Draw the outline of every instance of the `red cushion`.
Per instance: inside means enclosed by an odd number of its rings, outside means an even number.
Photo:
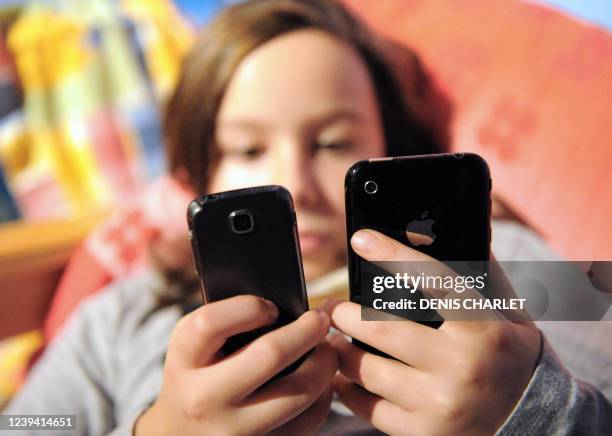
[[[612,124],[612,36],[604,30],[573,19],[559,12],[527,2],[502,0],[465,0],[460,3],[407,0],[387,0],[380,2],[346,0],[347,4],[375,28],[387,35],[416,49],[454,103],[454,119],[451,129],[453,149],[478,152],[490,163],[496,193],[517,210],[523,219],[543,234],[557,252],[571,259],[612,259]]]
[[[44,337],[46,342],[50,341],[57,333],[75,307],[86,297],[93,294],[112,281],[137,273],[150,265],[150,251],[153,246],[159,257],[158,262],[174,262],[180,264],[191,261],[186,237],[188,232],[185,212],[190,201],[196,194],[179,182],[168,176],[162,176],[144,188],[132,202],[117,208],[116,212],[92,232],[82,246],[73,254],[54,297],[49,314],[44,327]]]
[[[104,270],[96,260],[88,251],[83,244],[73,254],[62,276],[62,278],[54,296],[52,303],[43,328],[43,334],[45,342],[49,342],[57,333],[71,312],[80,302],[84,298],[95,293],[105,285],[109,283],[112,277],[108,272]]]

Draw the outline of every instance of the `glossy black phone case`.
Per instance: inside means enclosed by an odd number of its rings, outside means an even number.
[[[350,238],[357,230],[365,228],[373,229],[442,261],[488,261],[490,253],[490,195],[491,181],[488,167],[485,161],[476,154],[466,153],[442,154],[374,159],[358,162],[348,170],[345,180],[345,195],[348,247],[349,284],[351,301],[361,303],[362,271],[366,261],[359,257],[350,247]],[[407,239],[406,232],[409,223],[423,223],[425,228],[430,226],[435,238],[433,244],[415,246]],[[376,194],[369,194],[364,190],[365,181],[376,181],[378,188]],[[440,326],[442,319],[432,310],[431,321],[422,322],[433,327]],[[359,344],[365,348],[380,353],[364,344]]]
[[[261,186],[201,196],[190,203],[188,210],[188,221],[196,269],[201,285],[205,304],[239,295],[248,294],[256,295],[274,302],[279,310],[278,320],[272,325],[229,338],[221,351],[227,356],[262,335],[295,320],[308,309],[308,303],[301,259],[295,213],[290,193],[282,186]],[[236,211],[247,211],[253,218],[253,230],[245,233],[235,233],[229,215]],[[296,369],[303,362],[304,356],[278,375],[284,375]]]

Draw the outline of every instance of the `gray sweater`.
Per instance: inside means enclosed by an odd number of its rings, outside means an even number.
[[[3,413],[8,414],[65,414],[77,416],[77,430],[66,434],[101,434],[129,435],[139,414],[154,401],[161,387],[163,359],[171,331],[183,312],[176,305],[152,312],[155,303],[154,291],[160,284],[160,279],[153,270],[115,283],[97,295],[85,301],[73,315],[61,334],[49,347],[32,371],[25,385]],[[538,434],[567,434],[612,435],[612,407],[604,395],[590,384],[577,379],[566,369],[552,349],[551,342],[564,363],[576,374],[594,384],[611,399],[612,395],[612,322],[602,321],[597,323],[571,322],[549,322],[538,325],[547,338],[544,349],[533,376],[513,412],[498,431],[499,435]],[[321,430],[322,434],[377,434],[369,424],[353,416],[339,402],[334,402],[329,418]],[[524,231],[497,226],[498,241],[506,230],[508,239],[503,245],[515,251],[512,256],[504,255],[502,247],[496,250],[499,258],[522,258],[517,253],[517,235],[525,239]]]

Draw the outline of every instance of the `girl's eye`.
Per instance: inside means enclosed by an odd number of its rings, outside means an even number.
[[[249,146],[247,147],[238,147],[230,150],[227,154],[236,158],[246,160],[254,160],[260,157],[264,154],[265,148],[261,146]]]
[[[350,150],[352,146],[348,141],[319,141],[315,146],[316,149],[320,149],[335,152],[341,152]]]
[[[248,148],[241,150],[240,154],[244,157],[250,159],[254,159],[258,157],[263,154],[264,150],[263,147],[248,147]]]

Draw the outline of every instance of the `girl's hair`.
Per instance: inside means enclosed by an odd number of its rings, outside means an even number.
[[[445,135],[425,123],[426,114],[420,104],[430,92],[431,84],[416,55],[409,50],[375,36],[340,4],[332,0],[252,0],[233,5],[223,10],[199,35],[190,53],[184,60],[181,79],[167,106],[165,121],[165,137],[170,171],[183,167],[189,177],[189,182],[198,193],[203,193],[217,158],[214,143],[216,117],[225,91],[237,66],[252,51],[274,38],[293,31],[311,29],[324,31],[346,42],[359,53],[372,79],[381,113],[388,155],[392,156],[438,152],[446,148]],[[394,74],[394,65],[402,69],[401,75]]]
[[[387,156],[435,153],[447,149],[449,106],[434,111],[429,103],[436,94],[428,75],[424,72],[418,57],[409,49],[376,36],[340,4],[333,0],[250,0],[227,7],[198,35],[194,45],[184,61],[178,85],[166,108],[164,124],[165,138],[170,171],[181,170],[196,193],[204,193],[217,159],[217,153],[214,142],[216,118],[226,89],[238,65],[252,51],[276,37],[291,32],[306,29],[320,30],[339,38],[357,51],[366,66],[374,86],[384,131]],[[162,306],[184,300],[197,286],[192,277],[182,277],[179,272],[162,269],[168,287],[162,294]]]

